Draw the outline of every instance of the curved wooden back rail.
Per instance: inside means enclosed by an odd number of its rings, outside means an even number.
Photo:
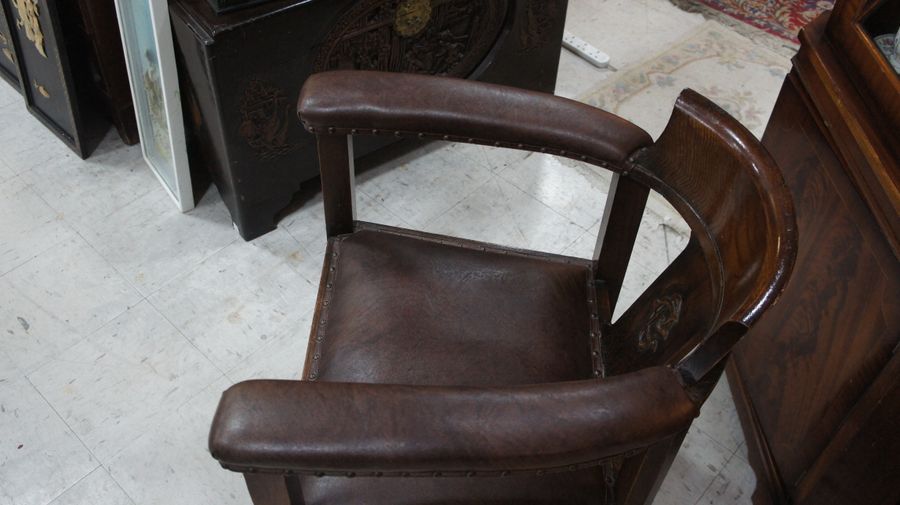
[[[698,381],[726,356],[736,342],[781,293],[796,255],[796,226],[792,201],[778,167],[756,138],[731,116],[695,92],[687,89],[679,98],[666,129],[654,145],[637,153],[632,178],[662,194],[680,212],[692,229],[692,240],[682,254],[632,306],[614,326],[613,333],[622,336],[654,332],[639,326],[653,319],[652,312],[672,313],[676,303],[685,307],[706,307],[701,311],[683,311],[687,319],[672,324],[672,331],[655,353],[635,353],[626,346],[617,348],[617,361],[626,371],[659,364],[677,365],[689,381]]]

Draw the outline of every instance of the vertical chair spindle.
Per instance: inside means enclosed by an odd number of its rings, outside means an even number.
[[[612,178],[593,258],[596,263],[595,278],[606,283],[608,290],[610,312],[614,311],[622,286],[649,193],[648,188],[619,173],[615,173]]]
[[[353,232],[353,223],[356,219],[355,200],[355,174],[352,137],[345,135],[328,135],[322,134],[317,136],[318,149],[325,215],[326,231],[328,237],[349,233]]]

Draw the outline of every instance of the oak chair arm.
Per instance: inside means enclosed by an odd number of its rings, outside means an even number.
[[[685,430],[699,410],[684,391],[674,369],[655,367],[613,378],[538,385],[488,388],[258,380],[239,383],[224,393],[215,416],[209,439],[211,453],[224,467],[245,472],[273,472],[357,476],[449,476],[502,475],[512,472],[566,471],[596,464],[609,457],[642,448]]]
[[[575,101],[547,94],[506,86],[454,78],[369,71],[332,71],[313,75],[306,81],[299,98],[298,113],[307,130],[320,134],[344,134],[349,133],[418,136],[531,150],[540,150],[613,165],[622,165],[634,151],[652,143],[650,136],[640,128],[617,116]]]

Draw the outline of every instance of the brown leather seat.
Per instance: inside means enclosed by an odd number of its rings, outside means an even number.
[[[317,132],[328,240],[303,381],[245,381],[224,392],[210,434],[210,451],[225,468],[243,472],[255,505],[366,504],[650,504],[694,416],[717,380],[730,349],[778,296],[793,264],[796,239],[792,204],[777,167],[755,138],[726,113],[692,91],[683,92],[664,133],[655,143],[638,127],[612,115],[570,100],[501,86],[445,78],[366,72],[331,72],[310,77],[301,93],[300,116],[309,131]],[[593,163],[614,172],[596,253],[590,260],[550,255],[360,222],[353,215],[352,135],[407,135],[553,153]],[[611,319],[650,188],[665,196],[692,228],[688,246],[617,321]]]
[[[599,349],[599,318],[590,260],[531,252],[361,222],[358,232],[335,238],[331,251],[322,310],[312,329],[307,377],[322,381],[465,386],[535,384],[592,378]],[[593,469],[553,474],[538,480],[529,475],[450,480],[441,478],[389,479],[366,477],[308,477],[301,480],[305,505],[364,503],[373,505],[474,504],[512,505],[561,503],[595,505],[605,491],[603,475]]]
[[[314,328],[310,347],[314,357],[307,374],[323,381],[437,385],[518,385],[584,379],[592,377],[592,331],[599,331],[590,261],[517,251],[479,243],[445,239],[367,224],[363,230],[334,240],[322,310]]]

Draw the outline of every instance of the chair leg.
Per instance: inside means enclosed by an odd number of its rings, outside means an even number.
[[[344,135],[328,135],[322,134],[317,137],[317,141],[326,225],[326,232],[329,237],[353,232],[353,223],[356,218],[355,201],[355,173],[352,137]]]
[[[609,296],[610,310],[614,311],[624,278],[649,194],[649,189],[618,173],[613,176],[593,258],[597,266],[595,272],[596,278],[605,282]]]
[[[615,484],[617,500],[614,505],[651,505],[665,477],[668,472],[687,433],[686,430],[654,445],[649,448],[643,453],[626,459],[622,466]]]
[[[289,476],[274,474],[245,473],[244,477],[253,505],[305,505],[298,476]]]
[[[617,499],[611,505],[651,505],[681,446],[688,430],[685,430],[652,446],[642,453],[626,459],[621,466],[619,471],[614,473],[615,479],[615,495]],[[702,404],[711,393],[720,378],[725,366],[725,360],[718,364],[700,381],[691,388],[689,393],[698,404]],[[607,476],[612,472],[607,471]]]

